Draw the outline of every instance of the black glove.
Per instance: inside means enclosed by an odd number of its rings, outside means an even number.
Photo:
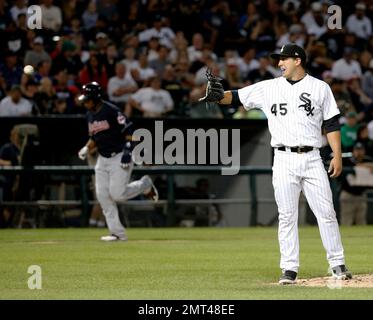
[[[208,81],[206,89],[206,93],[204,97],[199,99],[199,101],[206,102],[219,102],[224,96],[224,90],[222,84],[220,83],[221,79],[218,77],[213,75],[209,69],[207,69],[206,72],[206,76]]]
[[[132,153],[131,142],[127,141],[123,150],[123,154],[121,158],[121,162],[120,165],[123,169],[128,168],[132,161]]]

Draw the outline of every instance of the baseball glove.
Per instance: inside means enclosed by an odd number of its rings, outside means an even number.
[[[206,89],[206,93],[204,97],[199,99],[200,102],[217,102],[224,98],[224,90],[222,85],[220,82],[221,80],[222,79],[212,74],[210,69],[206,69],[206,77],[208,81]]]

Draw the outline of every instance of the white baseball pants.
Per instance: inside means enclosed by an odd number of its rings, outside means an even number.
[[[293,152],[275,150],[273,170],[273,183],[275,198],[278,207],[279,217],[279,223],[278,234],[281,258],[280,263],[280,268],[297,272],[299,267],[299,249],[298,226],[298,209],[300,192],[302,191],[306,198],[310,207],[317,219],[322,242],[327,254],[327,259],[331,268],[344,263],[344,254],[337,221],[332,199],[332,194],[327,174],[321,159],[320,154],[318,149],[305,153],[300,154]]]
[[[150,187],[148,179],[142,179],[129,183],[133,167],[133,163],[126,169],[120,168],[120,161],[123,153],[120,153],[111,158],[106,158],[99,155],[95,168],[96,180],[96,190],[97,198],[102,208],[110,233],[120,237],[125,236],[125,229],[120,221],[116,202],[126,200],[137,196],[141,194]]]

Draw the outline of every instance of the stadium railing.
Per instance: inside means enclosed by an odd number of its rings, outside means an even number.
[[[275,199],[258,199],[257,188],[257,175],[268,175],[272,174],[272,168],[268,166],[241,166],[238,173],[240,175],[248,175],[248,182],[250,197],[246,198],[212,199],[175,199],[174,181],[175,175],[191,175],[195,174],[204,175],[221,175],[222,166],[135,166],[133,171],[134,173],[154,175],[167,174],[167,199],[161,200],[157,203],[152,205],[163,206],[167,205],[167,222],[168,226],[174,226],[176,221],[175,210],[175,205],[185,205],[234,204],[250,204],[249,222],[249,226],[256,226],[258,223],[258,203],[264,203],[273,202]],[[80,201],[62,200],[15,201],[2,202],[1,205],[14,206],[72,206],[81,205],[82,211],[82,226],[86,225],[87,218],[89,213],[89,206],[97,202],[95,201],[90,201],[88,195],[87,180],[87,176],[94,174],[94,168],[89,166],[35,166],[31,167],[13,166],[0,167],[0,174],[11,174],[16,175],[24,173],[41,174],[73,174],[80,177],[80,185],[82,197]],[[153,202],[149,200],[132,200],[121,203],[127,206],[139,206],[148,205]],[[337,183],[334,179],[330,179],[335,203],[338,202],[339,192]],[[344,173],[354,173],[353,168],[344,168]]]

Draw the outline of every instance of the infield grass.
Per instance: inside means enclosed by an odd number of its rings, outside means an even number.
[[[107,230],[93,229],[16,229],[0,230],[0,299],[192,299],[373,299],[373,288],[345,288],[339,289],[299,287],[282,287],[271,284],[277,282],[280,272],[278,265],[279,257],[276,228],[190,228],[138,229],[128,229],[129,242],[104,243],[99,240],[100,236],[105,234]],[[373,273],[373,226],[341,228],[342,238],[345,250],[347,264],[354,274]],[[302,227],[300,231],[301,265],[299,277],[304,278],[326,276],[328,267],[317,227]],[[26,271],[30,265],[39,265],[42,269],[42,290],[28,290],[27,282],[29,275]]]

